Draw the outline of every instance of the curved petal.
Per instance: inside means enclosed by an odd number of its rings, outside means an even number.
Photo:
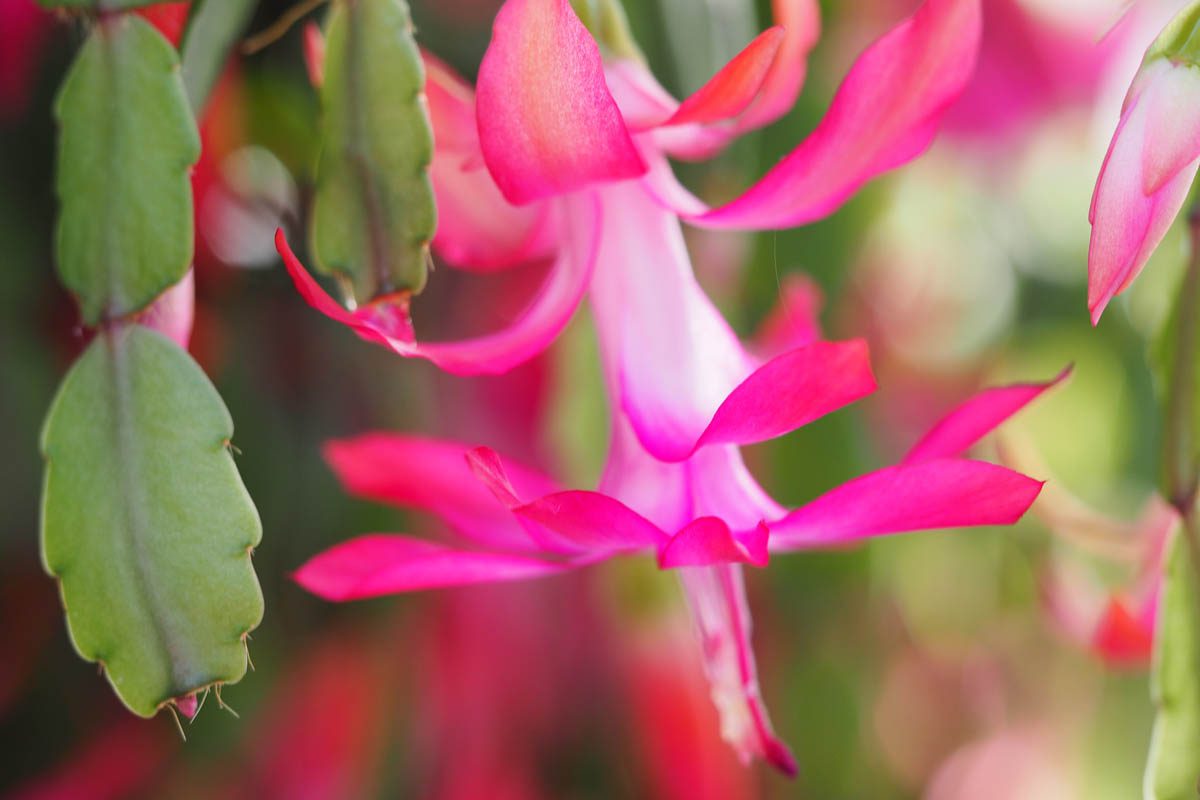
[[[552,217],[545,203],[526,207],[514,206],[505,199],[484,165],[476,126],[474,91],[452,69],[430,54],[422,52],[426,73],[425,91],[435,136],[435,149],[430,175],[439,212],[439,224],[432,243],[435,252],[454,267],[481,272],[495,271],[549,255],[554,245]]]
[[[622,180],[640,175],[646,170],[606,84],[600,50],[569,4],[569,0],[508,0],[496,16],[492,40],[482,60],[477,85],[477,122],[484,160],[505,197],[517,205],[582,188],[593,182]]]
[[[459,443],[375,431],[348,439],[327,441],[323,449],[325,459],[347,492],[358,497],[433,513],[445,521],[467,538],[489,547],[529,551],[542,549],[483,485],[477,481],[463,457],[471,448]],[[551,478],[508,459],[504,466],[521,490],[539,495],[554,492],[557,488]]]
[[[843,484],[770,524],[772,551],[801,549],[849,543],[869,537],[909,531],[956,527],[1012,524],[1022,516],[1039,494],[1042,483],[1003,467],[984,462],[962,459],[940,459],[909,465],[899,465],[872,472]]]
[[[808,54],[820,38],[820,11],[817,0],[772,0],[775,24],[784,28],[785,35],[778,53],[754,102],[738,122],[739,131],[745,131],[760,127],[774,121],[793,107],[806,78]]]
[[[740,535],[733,532],[723,520],[715,517],[701,517],[690,523],[674,535],[661,548],[657,557],[661,569],[684,567],[709,566],[725,563],[745,563],[760,567],[766,566],[769,560],[769,554],[767,549],[769,530],[765,523],[760,523],[754,528]]]
[[[774,734],[761,694],[751,639],[751,617],[746,599],[742,568],[734,565],[682,569],[679,573],[699,638],[712,697],[720,716],[722,737],[736,750],[743,761],[761,757],[785,775],[797,775],[797,764],[787,745]]]
[[[783,27],[775,26],[761,33],[723,67],[702,87],[683,101],[672,115],[661,124],[668,126],[695,123],[710,123],[727,120],[741,114],[757,97],[780,50],[786,35]]]
[[[1071,373],[1070,366],[1051,381],[1043,383],[1021,384],[987,389],[968,399],[937,422],[907,453],[902,462],[907,464],[960,455],[1001,424],[1049,389],[1063,382]]]
[[[831,214],[867,181],[921,154],[932,141],[942,114],[968,83],[977,53],[981,26],[979,0],[927,0],[916,13],[873,44],[860,56],[838,91],[825,117],[811,135],[742,196],[718,208],[697,213],[695,207],[681,209],[695,225],[722,228],[768,229],[802,225]],[[676,191],[660,187],[655,193],[669,201]],[[659,173],[659,181],[674,177]]]
[[[1197,130],[1164,134],[1163,129],[1175,130],[1176,120],[1163,123],[1162,115],[1176,113],[1165,106],[1178,99],[1180,86],[1170,77],[1177,73],[1192,73],[1191,67],[1155,66],[1135,85],[1107,153],[1094,192],[1090,216],[1092,224],[1088,264],[1089,271],[1088,304],[1095,325],[1112,298],[1127,287],[1140,272],[1174,221],[1185,201],[1200,162],[1192,151],[1195,142],[1184,141],[1197,135]],[[1179,163],[1186,155],[1193,155],[1191,162]]]
[[[293,578],[307,590],[328,600],[345,601],[413,591],[533,578],[559,573],[573,568],[576,564],[551,562],[521,556],[457,550],[434,543],[404,536],[387,534],[368,534],[337,545],[309,560],[294,573]]]
[[[596,259],[600,222],[598,206],[591,197],[572,197],[564,200],[563,246],[547,279],[531,303],[511,325],[496,333],[450,342],[422,343],[416,340],[408,317],[408,297],[383,298],[353,312],[344,309],[317,285],[292,252],[282,232],[277,232],[276,245],[298,290],[310,305],[327,316],[352,328],[360,337],[387,347],[402,356],[424,358],[449,372],[462,375],[503,373],[536,355],[548,347],[570,320],[588,285]]]

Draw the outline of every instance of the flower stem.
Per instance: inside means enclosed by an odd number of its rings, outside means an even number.
[[[1200,202],[1192,207],[1188,219],[1191,250],[1188,266],[1181,287],[1178,310],[1175,350],[1167,396],[1164,447],[1163,451],[1168,498],[1179,512],[1183,521],[1182,529],[1193,565],[1200,575],[1200,533],[1195,515],[1197,492],[1200,485],[1196,456],[1194,423],[1196,418],[1197,397],[1196,372],[1198,327],[1200,323]]]

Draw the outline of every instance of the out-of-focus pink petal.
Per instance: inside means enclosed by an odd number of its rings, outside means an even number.
[[[311,85],[317,89],[322,88],[324,81],[324,75],[326,51],[326,45],[323,32],[315,22],[308,22],[303,29],[303,53],[306,69]]]
[[[641,175],[646,170],[605,82],[602,58],[597,45],[566,0],[508,0],[496,17],[492,40],[482,60],[477,85],[477,121],[484,160],[505,197],[518,205],[554,195],[570,192],[595,182],[620,180]]]
[[[1200,164],[1200,157],[1180,165],[1180,159],[1189,154],[1195,130],[1170,135],[1163,145],[1163,115],[1169,113],[1164,104],[1177,101],[1179,94],[1200,94],[1200,81],[1193,85],[1192,68],[1162,63],[1145,68],[1123,113],[1098,178],[1091,209],[1092,231],[1089,250],[1088,306],[1095,325],[1112,298],[1128,286],[1145,265],[1181,209]],[[1176,123],[1172,118],[1164,127],[1172,129]],[[1190,73],[1181,79],[1175,73]],[[1149,194],[1145,189],[1155,187]]]
[[[663,396],[670,388],[657,389],[650,380],[650,364],[637,363],[635,353],[628,354],[637,367],[627,370],[623,402],[631,420],[647,450],[661,460],[682,461],[702,446],[716,444],[750,444],[778,437],[874,392],[876,385],[870,367],[868,349],[864,339],[845,342],[816,342],[772,359],[735,387],[700,431],[686,427],[686,421],[669,416],[673,399]]]
[[[1092,646],[1104,660],[1114,666],[1143,666],[1149,662],[1152,653],[1154,639],[1153,616],[1146,625],[1145,617],[1131,612],[1125,600],[1119,597],[1111,597],[1092,635]]]
[[[778,53],[762,85],[759,95],[747,111],[739,120],[738,129],[744,131],[763,126],[775,120],[792,108],[806,77],[808,54],[816,43],[820,33],[820,10],[816,0],[772,0],[775,23],[784,29],[785,35]]]
[[[713,700],[720,715],[722,736],[738,753],[744,763],[755,757],[765,760],[786,775],[797,775],[797,764],[790,750],[773,732],[760,691],[751,640],[751,622],[741,567],[733,565],[682,569],[680,575],[700,640]]]
[[[902,463],[908,464],[960,455],[1009,418],[1050,388],[1063,382],[1070,374],[1072,368],[1068,367],[1051,381],[1043,383],[1020,384],[986,389],[965,401],[937,422],[907,453]]]
[[[658,562],[661,568],[708,566],[726,563],[745,563],[760,567],[766,566],[769,560],[768,545],[769,530],[765,524],[760,522],[756,527],[740,535],[731,530],[726,522],[716,517],[701,517],[690,523],[669,539],[659,551]]]
[[[1200,69],[1190,66],[1177,65],[1167,70],[1155,82],[1154,90],[1146,99],[1147,126],[1149,133],[1143,144],[1144,173],[1142,190],[1145,195],[1153,194],[1174,178],[1179,172],[1200,157]]]
[[[823,305],[823,295],[817,283],[805,274],[792,273],[783,278],[778,303],[762,323],[753,338],[753,350],[761,357],[770,358],[794,349],[808,345],[821,339],[820,311]]]
[[[964,88],[972,72],[980,36],[980,0],[927,0],[913,15],[869,47],[856,62],[837,93],[826,116],[810,136],[742,196],[721,207],[689,216],[691,222],[708,227],[761,229],[796,226],[817,220],[833,212],[868,180],[921,154],[933,140],[942,113]],[[671,193],[660,190],[657,195],[667,198]]]
[[[377,432],[325,443],[324,457],[348,493],[359,497],[436,514],[466,537],[488,547],[523,550],[541,549],[486,488],[479,483],[463,458],[470,448],[462,444],[399,434]],[[558,488],[551,479],[517,462],[508,459],[503,466],[521,491],[539,495],[554,492]]]
[[[1036,499],[1043,483],[1001,466],[967,459],[939,459],[916,464],[888,467],[851,480],[770,524],[772,551],[800,549],[853,542],[863,538],[915,530],[988,525],[1014,524]]]
[[[439,225],[432,243],[434,251],[454,267],[481,272],[498,270],[549,255],[554,243],[551,216],[544,203],[525,208],[514,206],[505,199],[484,165],[476,126],[474,91],[452,69],[429,53],[422,53],[426,71],[425,90],[435,137],[435,151],[430,173],[439,212]]]
[[[776,26],[761,33],[696,92],[684,100],[664,125],[679,125],[693,123],[710,123],[729,119],[743,112],[756,98],[773,65],[785,38],[783,27]]]
[[[503,581],[520,580],[554,574],[573,568],[573,564],[547,561],[516,555],[457,550],[435,543],[398,535],[384,534],[369,534],[339,544],[310,559],[293,574],[294,579],[307,590],[328,600],[345,601],[405,592]]]
[[[309,304],[325,315],[352,328],[361,338],[386,346],[402,356],[425,358],[448,372],[462,375],[503,373],[543,351],[566,325],[581,300],[590,280],[598,246],[600,221],[598,206],[591,197],[567,198],[559,204],[563,213],[563,245],[546,281],[530,303],[511,325],[496,333],[450,342],[425,343],[416,341],[408,314],[408,296],[383,297],[350,313],[323,291],[291,251],[282,232],[276,233],[276,245],[298,290]]]
[[[136,317],[137,323],[150,328],[168,337],[185,350],[188,348],[193,326],[195,303],[194,270],[189,269],[183,279],[168,289]]]

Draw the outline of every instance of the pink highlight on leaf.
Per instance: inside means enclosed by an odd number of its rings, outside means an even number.
[[[693,123],[711,123],[730,119],[740,114],[755,100],[767,77],[786,36],[784,28],[776,26],[761,33],[694,94],[685,99],[664,125],[679,125]]]
[[[484,160],[505,197],[517,205],[579,189],[592,182],[623,180],[644,174],[645,168],[616,105],[605,83],[601,51],[566,0],[508,0],[496,16],[492,41],[482,61],[477,84],[477,121]]]
[[[491,334],[456,341],[429,343],[417,342],[408,317],[408,299],[407,295],[381,298],[352,312],[342,307],[319,286],[292,252],[281,229],[276,235],[276,245],[299,292],[312,307],[334,320],[350,327],[363,339],[382,345],[403,356],[427,359],[448,372],[463,375],[502,373],[540,353],[549,346],[569,321],[587,288],[595,262],[599,225],[599,212],[591,198],[577,197],[563,201],[563,235],[566,241],[541,288],[526,308],[508,327]]]
[[[889,467],[855,478],[793,511],[777,522],[770,523],[772,551],[784,551],[850,543],[865,538],[902,532],[957,527],[1014,524],[1037,498],[1043,483],[998,465],[965,459],[938,459],[930,461]]]
[[[927,0],[913,15],[869,47],[856,62],[837,93],[826,116],[811,135],[743,195],[722,207],[688,215],[692,222],[708,227],[762,229],[798,226],[831,214],[867,181],[916,157],[932,143],[941,115],[963,90],[972,72],[980,38],[981,18],[979,0]]]
[[[1070,366],[1051,381],[1043,383],[1018,384],[987,389],[965,401],[935,424],[907,453],[902,463],[908,464],[960,455],[1001,424],[1049,389],[1065,381],[1072,371]]]
[[[163,293],[147,308],[135,316],[134,320],[139,324],[152,329],[172,340],[184,350],[188,349],[193,327],[195,306],[194,269],[189,269],[182,279]]]
[[[1093,324],[1097,324],[1109,302],[1135,279],[1167,232],[1184,203],[1200,163],[1200,116],[1194,108],[1200,95],[1200,69],[1161,60],[1144,68],[1135,80],[1097,181],[1089,217],[1092,227],[1089,254],[1088,304]]]
[[[397,593],[502,581],[521,580],[556,574],[572,568],[572,564],[545,561],[516,555],[458,550],[435,543],[393,534],[368,534],[337,545],[309,560],[294,573],[293,577],[305,589],[328,600],[341,601],[361,599]]]

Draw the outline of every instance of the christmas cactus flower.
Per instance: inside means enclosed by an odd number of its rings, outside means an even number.
[[[675,181],[667,157],[699,158],[715,153],[740,133],[771,121],[793,105],[818,27],[815,1],[779,0],[774,7],[781,25],[761,35],[695,94],[679,103],[657,84],[623,37],[610,35],[603,50],[567,0],[507,0],[497,17],[475,93],[432,56],[425,56],[427,94],[436,144],[430,172],[440,220],[432,249],[453,266],[488,272],[551,256],[549,276],[524,312],[501,331],[456,342],[418,340],[409,316],[410,293],[393,292],[351,309],[339,304],[310,277],[279,232],[276,243],[299,292],[318,310],[375,343],[458,374],[502,373],[547,348],[586,295],[596,320],[603,374],[612,403],[608,463],[596,491],[573,490],[486,447],[380,432],[330,444],[326,456],[350,493],[435,513],[472,545],[459,547],[390,534],[373,534],[341,544],[304,565],[295,576],[309,590],[334,600],[556,574],[618,555],[650,551],[663,569],[680,568],[725,736],[745,760],[758,756],[791,775],[796,761],[772,730],[757,683],[742,565],[765,566],[771,553],[839,546],[891,532],[1016,522],[1040,491],[1041,483],[1003,467],[960,457],[970,446],[1049,385],[1009,387],[984,393],[946,418],[897,466],[864,475],[790,512],[771,499],[746,469],[739,447],[777,437],[861,398],[876,388],[864,341],[824,342],[811,319],[767,349],[746,349],[695,279],[680,224],[753,230],[803,225],[832,213],[868,180],[921,154],[970,75],[979,38],[978,0],[931,0],[862,53],[817,129],[752,188],[727,204],[710,209]]]
[[[1094,325],[1110,301],[1133,282],[1163,238],[1185,202],[1200,163],[1200,37],[1196,34],[1200,19],[1200,3],[1191,3],[1173,19],[1150,47],[1131,86],[1096,185],[1089,216],[1092,227],[1089,255],[1088,305]]]

